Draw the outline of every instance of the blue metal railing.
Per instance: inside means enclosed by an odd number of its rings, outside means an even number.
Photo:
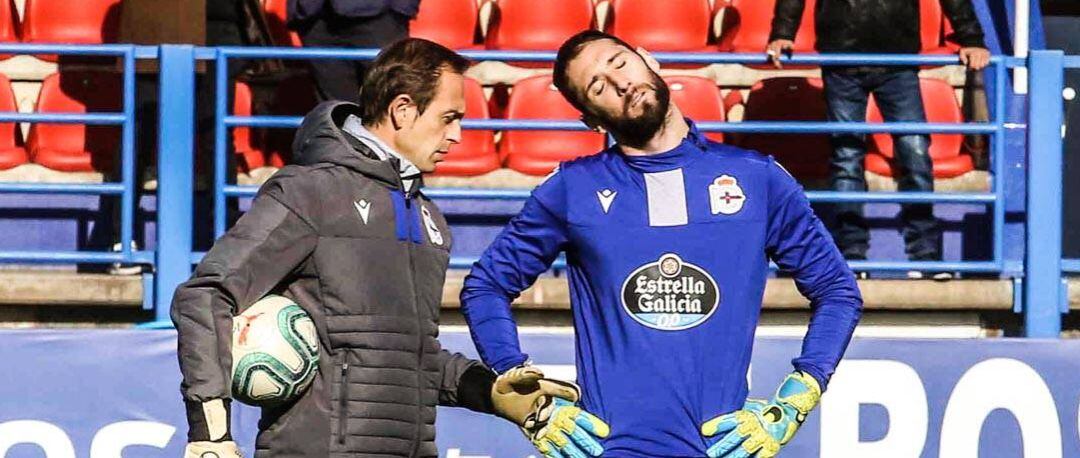
[[[122,129],[120,181],[97,184],[0,183],[0,193],[79,194],[120,197],[121,203],[121,252],[54,252],[0,251],[0,262],[143,263],[156,265],[156,276],[151,279],[158,320],[166,320],[173,289],[190,274],[190,268],[203,254],[191,251],[194,189],[194,61],[216,60],[215,85],[219,95],[228,93],[227,60],[263,58],[302,59],[372,59],[377,51],[263,48],[213,48],[173,45],[154,47],[123,45],[79,46],[39,45],[0,45],[1,54],[48,54],[110,56],[123,58],[123,110],[119,113],[0,113],[0,122],[35,122],[119,125]],[[1060,326],[1061,272],[1080,272],[1080,261],[1060,258],[1061,162],[1060,113],[1061,73],[1064,67],[1080,68],[1080,56],[1064,57],[1060,52],[1034,51],[1029,59],[992,57],[993,119],[985,123],[947,124],[935,123],[701,122],[698,127],[707,132],[784,133],[816,134],[836,132],[871,133],[971,133],[991,135],[991,189],[987,192],[941,193],[911,193],[807,192],[812,202],[947,203],[988,205],[992,208],[993,254],[990,260],[925,262],[875,261],[851,262],[859,270],[943,270],[1005,274],[1021,277],[1027,335],[1056,336]],[[162,65],[159,149],[158,246],[155,252],[132,250],[135,199],[134,146],[134,59],[160,59]],[[216,97],[213,227],[215,236],[225,233],[225,199],[255,195],[255,187],[227,185],[226,155],[229,127],[291,128],[300,124],[299,116],[229,116],[227,97]],[[1006,272],[1004,243],[1006,184],[1015,190],[1018,184],[1027,185],[1026,220],[1023,272],[1012,266]],[[784,61],[799,65],[944,65],[957,63],[955,56],[836,55],[801,55]],[[1006,123],[1007,69],[1030,64],[1029,125]],[[463,125],[469,129],[519,130],[587,130],[580,122],[560,120],[468,120]],[[1011,130],[1027,129],[1028,147],[1026,181],[1007,180],[1005,136]],[[529,189],[428,189],[433,198],[519,200],[527,198]],[[690,54],[656,53],[657,59],[666,63],[765,63],[762,54]],[[551,61],[555,53],[472,51],[463,53],[474,60]],[[454,257],[452,267],[468,267],[472,258]],[[1011,250],[1008,261],[1016,262],[1016,250]],[[563,268],[566,262],[560,259],[555,267]]]
[[[116,183],[86,184],[9,183],[0,183],[0,193],[61,194],[77,194],[111,196],[118,196],[121,202],[120,219],[120,252],[95,252],[87,251],[65,252],[35,251],[0,251],[0,262],[31,263],[107,263],[120,262],[153,264],[154,252],[132,250],[135,203],[135,177],[134,162],[135,70],[136,45],[60,45],[38,44],[0,44],[0,54],[42,54],[76,56],[95,56],[118,57],[122,62],[122,108],[120,113],[0,113],[0,122],[52,123],[63,124],[116,125],[121,126],[121,162],[120,181]]]
[[[924,133],[993,134],[991,162],[992,187],[989,193],[912,193],[810,192],[806,195],[813,202],[946,203],[970,203],[991,205],[994,215],[992,259],[988,261],[926,262],[892,261],[851,262],[855,269],[898,271],[928,269],[938,269],[968,272],[1000,273],[1004,268],[1003,247],[1004,207],[1004,135],[1007,128],[1005,121],[1005,84],[994,84],[994,119],[987,123],[837,123],[798,121],[698,122],[697,127],[704,132],[815,134],[828,133]],[[227,198],[254,196],[256,187],[228,185],[225,155],[228,129],[238,127],[269,128],[296,128],[303,119],[299,116],[229,116],[227,101],[219,98],[216,105],[214,200],[214,234],[219,237],[226,230],[225,203]],[[339,59],[361,60],[374,58],[376,51],[368,50],[221,47],[215,49],[207,48],[196,55],[216,61],[218,94],[228,89],[227,63],[230,58]],[[909,66],[958,64],[957,56],[921,55],[906,56],[888,55],[798,55],[785,60],[791,64],[834,66],[839,65],[876,65]],[[579,121],[557,120],[533,120],[469,119],[462,122],[464,129],[509,130],[552,130],[585,131],[589,129]],[[694,53],[655,53],[655,57],[662,63],[707,63],[764,64],[763,54]],[[427,189],[427,193],[434,198],[522,200],[528,197],[528,190],[498,189]],[[527,61],[553,61],[554,52],[467,51],[462,54],[476,61],[495,60],[508,62]],[[990,58],[996,81],[1005,82],[1007,67],[1023,65],[1023,60],[997,56]],[[451,260],[452,265],[469,265],[464,261]]]

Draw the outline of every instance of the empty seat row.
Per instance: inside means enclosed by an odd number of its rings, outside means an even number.
[[[476,176],[505,166],[526,174],[543,175],[550,171],[558,162],[602,150],[605,138],[596,132],[566,131],[504,131],[498,144],[492,131],[467,130],[461,143],[454,146],[437,173],[444,175]],[[15,123],[0,123],[0,170],[31,162],[62,172],[112,171],[119,153],[119,127],[37,123],[31,125],[26,141],[22,142]],[[744,121],[820,121],[826,117],[820,79],[786,77],[763,80],[752,87],[745,101]],[[48,76],[43,82],[35,110],[44,113],[120,112],[120,75],[106,72],[65,72]],[[827,135],[726,135],[710,132],[710,138],[773,154],[799,178],[821,178],[827,176],[830,149]],[[579,114],[553,87],[550,76],[541,75],[521,80],[512,88],[505,110],[506,119],[577,119]],[[254,129],[239,127],[233,130],[232,144],[242,172],[265,166],[280,167],[288,162],[292,132],[288,129]],[[667,77],[673,102],[689,117],[698,121],[725,121],[727,108],[712,80],[689,76]],[[932,134],[930,152],[938,178],[952,178],[974,169],[971,156],[963,151],[961,134]],[[963,121],[952,87],[940,80],[925,79],[920,82],[929,122],[954,123]],[[867,169],[880,175],[894,176],[892,139],[888,134],[869,135]],[[270,110],[272,114],[294,114],[315,104],[306,91],[296,90],[303,80],[280,85],[274,96],[278,103]],[[467,118],[490,119],[489,107],[482,88],[475,80],[466,79]],[[241,117],[254,114],[252,90],[243,83],[237,83],[232,113]],[[9,81],[0,75],[0,111],[18,111]],[[880,113],[872,97],[867,116],[868,122],[882,122]]]
[[[540,175],[548,173],[559,162],[603,149],[604,139],[600,134],[588,132],[513,131],[503,132],[497,151],[498,160],[510,168],[527,174]],[[825,106],[820,79],[786,77],[763,80],[750,89],[743,117],[744,121],[820,121],[825,119]],[[828,176],[831,150],[827,135],[754,134],[726,137],[720,133],[709,133],[709,137],[716,141],[724,141],[774,155],[800,179],[821,179]],[[537,76],[519,81],[511,92],[506,112],[506,119],[576,119],[579,115],[554,88],[549,76]],[[685,115],[698,121],[724,121],[726,111],[718,89],[710,80],[692,77],[668,77],[672,100]],[[973,158],[962,150],[962,136],[954,134],[932,134],[929,154],[934,160],[936,178],[952,178],[974,170]],[[963,118],[952,87],[940,80],[924,79],[920,85],[929,122],[961,123]],[[871,172],[885,176],[895,176],[894,153],[890,134],[875,134],[868,137],[866,166]],[[483,156],[490,146],[488,141],[483,147],[471,147],[465,144],[455,146],[439,173],[454,174],[462,172],[452,163],[460,158]],[[867,118],[867,122],[882,122],[880,112],[871,97]],[[479,174],[498,167],[492,166],[488,169],[470,169],[471,174]],[[468,109],[473,113],[482,113],[483,101],[479,99],[480,110]],[[488,164],[494,164],[496,159],[489,159]]]
[[[687,52],[719,51],[762,52],[768,39],[776,0],[717,0],[715,8],[706,0],[609,0],[598,2],[591,0],[491,0],[492,12],[486,36],[480,38],[480,10],[476,0],[421,1],[419,15],[411,24],[409,34],[439,42],[454,49],[554,50],[568,37],[584,29],[601,28],[635,45],[654,51]],[[948,28],[938,0],[919,0],[923,53],[934,53],[946,49],[943,37],[947,36]],[[300,46],[299,38],[285,28],[285,0],[266,0],[267,13],[279,45]],[[816,33],[813,18],[815,0],[807,0],[795,47],[797,52],[812,52]],[[597,23],[597,3],[607,3],[610,7],[604,24]]]

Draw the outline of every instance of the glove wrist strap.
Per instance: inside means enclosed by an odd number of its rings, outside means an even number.
[[[198,442],[202,441],[221,442],[232,440],[229,429],[230,411],[230,401],[226,399],[213,399],[205,402],[185,400],[185,404],[189,426],[188,438],[189,442]]]

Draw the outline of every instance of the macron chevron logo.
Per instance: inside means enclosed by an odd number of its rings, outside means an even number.
[[[354,202],[354,206],[358,212],[365,226],[368,222],[370,209],[371,209],[371,202],[361,199]]]
[[[597,196],[602,206],[604,213],[607,214],[613,201],[617,194],[617,192],[609,189],[605,189],[597,192]]]

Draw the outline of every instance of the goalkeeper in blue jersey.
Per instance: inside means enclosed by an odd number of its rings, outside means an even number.
[[[773,457],[793,436],[819,399],[848,344],[861,313],[862,301],[855,279],[795,180],[769,156],[709,141],[673,105],[654,59],[615,37],[588,30],[569,39],[559,51],[554,70],[555,84],[591,127],[611,134],[618,144],[599,153],[565,163],[533,192],[527,203],[472,268],[461,294],[463,310],[482,359],[500,373],[527,363],[529,357],[521,351],[509,304],[565,250],[575,329],[577,376],[584,393],[579,403],[556,402],[553,415],[570,440],[536,443],[548,457],[585,457],[599,450],[585,436],[597,438],[604,456],[650,456]],[[812,314],[800,357],[793,359],[793,371],[768,400],[747,400],[747,372],[770,260],[792,273],[799,291],[811,301]]]

